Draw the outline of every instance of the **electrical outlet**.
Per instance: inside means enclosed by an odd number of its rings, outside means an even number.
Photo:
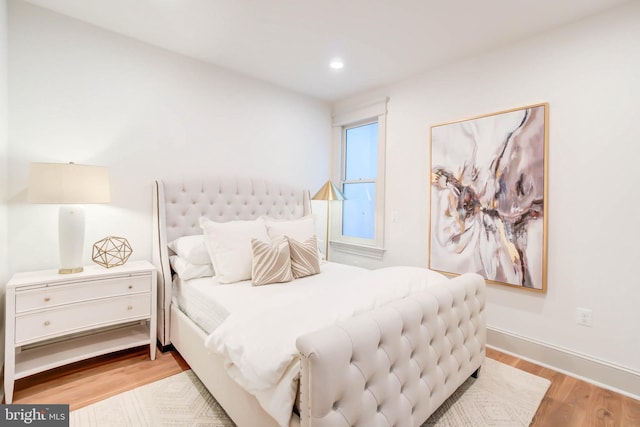
[[[589,327],[593,326],[592,325],[592,311],[591,309],[581,308],[577,308],[576,311],[576,322],[577,324]]]

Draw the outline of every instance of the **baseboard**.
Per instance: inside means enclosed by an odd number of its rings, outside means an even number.
[[[548,368],[638,400],[640,400],[640,372],[636,371],[569,350],[534,340],[492,327],[487,327],[487,346],[518,357],[544,367]]]

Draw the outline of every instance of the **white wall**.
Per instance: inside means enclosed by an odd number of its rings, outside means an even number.
[[[387,129],[386,254],[382,263],[335,254],[332,258],[374,266],[401,264],[427,266],[429,134],[431,125],[541,102],[549,102],[549,196],[546,207],[549,220],[548,247],[548,293],[542,295],[496,285],[490,285],[487,314],[488,326],[630,369],[640,375],[640,280],[637,268],[640,257],[640,229],[638,225],[640,170],[640,120],[638,116],[640,89],[640,2],[633,2],[610,12],[422,75],[358,97],[362,99],[385,95],[390,97]],[[575,321],[576,306],[593,309],[593,328],[578,326]],[[391,223],[391,211],[398,211],[399,223]]]
[[[7,208],[7,186],[8,172],[7,153],[8,149],[7,138],[7,111],[8,105],[7,96],[7,5],[6,0],[0,0],[0,342],[4,343],[4,306],[5,284],[8,277],[7,247],[8,231]],[[0,361],[4,361],[4,346],[0,343]],[[4,393],[0,392],[0,401]]]
[[[126,236],[133,248],[132,259],[151,259],[151,186],[153,179],[210,175],[268,177],[274,180],[296,183],[313,191],[324,183],[329,172],[330,110],[325,103],[123,37],[20,1],[11,1],[9,5],[9,249],[9,271],[16,271],[57,267],[57,207],[26,204],[26,189],[29,163],[35,161],[69,162],[106,165],[111,173],[112,202],[107,205],[88,206],[85,259],[89,264],[91,244],[106,235]]]

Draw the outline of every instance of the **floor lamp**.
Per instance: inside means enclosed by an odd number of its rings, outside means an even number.
[[[334,200],[340,201],[345,200],[344,196],[338,188],[329,180],[323,186],[312,198],[312,200],[319,200],[326,201],[327,208],[326,227],[326,235],[325,240],[326,244],[325,251],[325,257],[328,262],[329,233],[330,219],[330,202]]]
[[[31,163],[29,172],[28,199],[30,203],[59,204],[59,222],[58,226],[59,238],[60,274],[83,272],[82,259],[84,242],[85,216],[82,204],[103,203],[108,203],[110,199],[110,189],[107,168],[98,166],[80,165],[72,163]]]

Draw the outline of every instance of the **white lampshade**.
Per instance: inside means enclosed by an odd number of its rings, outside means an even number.
[[[108,172],[106,167],[68,163],[31,163],[29,176],[28,197],[29,202],[33,203],[56,204],[75,204],[106,203],[110,202],[110,190]]]
[[[75,205],[95,203],[106,203],[110,201],[110,189],[107,168],[98,166],[52,163],[32,163],[30,167],[28,193],[28,199],[30,203],[60,204],[59,215],[59,229],[60,273],[74,273],[83,271],[82,258],[84,241],[85,219],[84,208]]]

